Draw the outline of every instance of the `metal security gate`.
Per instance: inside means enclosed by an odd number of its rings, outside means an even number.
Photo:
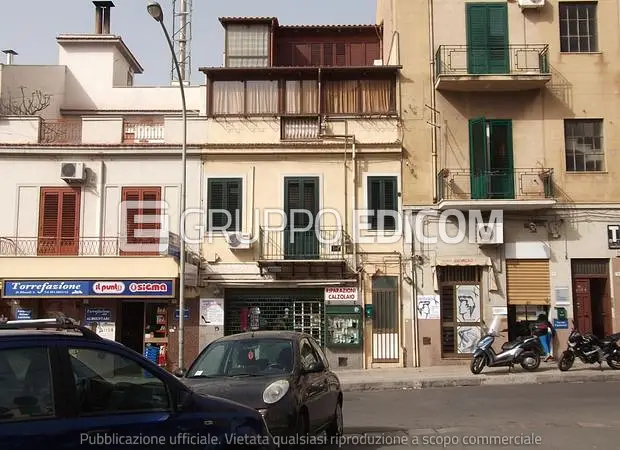
[[[507,301],[508,305],[550,305],[550,273],[549,260],[545,259],[532,260],[516,259],[518,260],[506,259]]]
[[[373,362],[399,362],[399,356],[400,341],[399,312],[398,283],[398,277],[390,276],[373,277],[372,284],[372,300],[373,310],[372,333],[372,358]]]
[[[440,292],[441,349],[442,358],[469,358],[481,336],[482,303],[480,294],[481,272],[481,266],[437,266],[437,275]]]
[[[250,329],[250,313],[253,308],[258,308],[258,321],[261,330],[286,330],[302,332],[312,335],[320,345],[324,346],[324,290],[309,289],[300,291],[288,290],[271,290],[262,292],[255,290],[226,291],[224,334],[229,335],[243,332]]]

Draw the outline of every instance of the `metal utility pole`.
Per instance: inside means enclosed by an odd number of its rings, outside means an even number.
[[[172,39],[174,43],[174,50],[180,69],[180,79],[173,60],[172,66],[171,77],[172,83],[178,83],[182,82],[189,83],[191,75],[191,42],[192,34],[191,30],[192,4],[192,0],[172,0],[173,10],[173,26]]]

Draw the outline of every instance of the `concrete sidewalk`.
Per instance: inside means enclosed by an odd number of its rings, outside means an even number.
[[[526,372],[518,365],[508,374],[508,368],[485,368],[480,375],[472,375],[468,365],[438,366],[419,368],[377,369],[361,370],[336,370],[339,377],[344,391],[369,391],[403,389],[417,389],[445,387],[493,385],[528,384],[592,382],[599,381],[620,381],[620,370],[613,370],[604,363],[602,372],[597,364],[593,365],[586,365],[577,362],[568,372],[560,372],[555,362],[542,363],[539,369],[535,372]]]

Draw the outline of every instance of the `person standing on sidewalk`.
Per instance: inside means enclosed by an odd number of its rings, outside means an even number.
[[[544,361],[548,361],[554,358],[551,352],[551,344],[552,340],[555,335],[555,330],[553,326],[548,319],[547,315],[543,313],[538,315],[537,321],[534,328],[534,333],[539,339],[542,345],[544,350],[547,355]]]

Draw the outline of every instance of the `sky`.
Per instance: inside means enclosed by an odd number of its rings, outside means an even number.
[[[204,83],[204,77],[197,68],[208,66],[221,66],[224,40],[223,28],[217,19],[222,16],[276,16],[281,24],[346,24],[375,23],[375,0],[193,0],[191,58],[192,84]],[[95,10],[91,0],[24,0],[16,1],[2,0],[0,18],[0,49],[14,49],[18,54],[14,60],[14,64],[56,64],[58,60],[56,36],[62,33],[94,33]],[[144,68],[144,73],[136,76],[134,85],[162,85],[170,83],[171,57],[161,27],[146,12],[147,0],[113,0],[115,5],[111,12],[111,33],[121,36],[126,44]],[[172,34],[172,0],[161,0],[168,30]]]

